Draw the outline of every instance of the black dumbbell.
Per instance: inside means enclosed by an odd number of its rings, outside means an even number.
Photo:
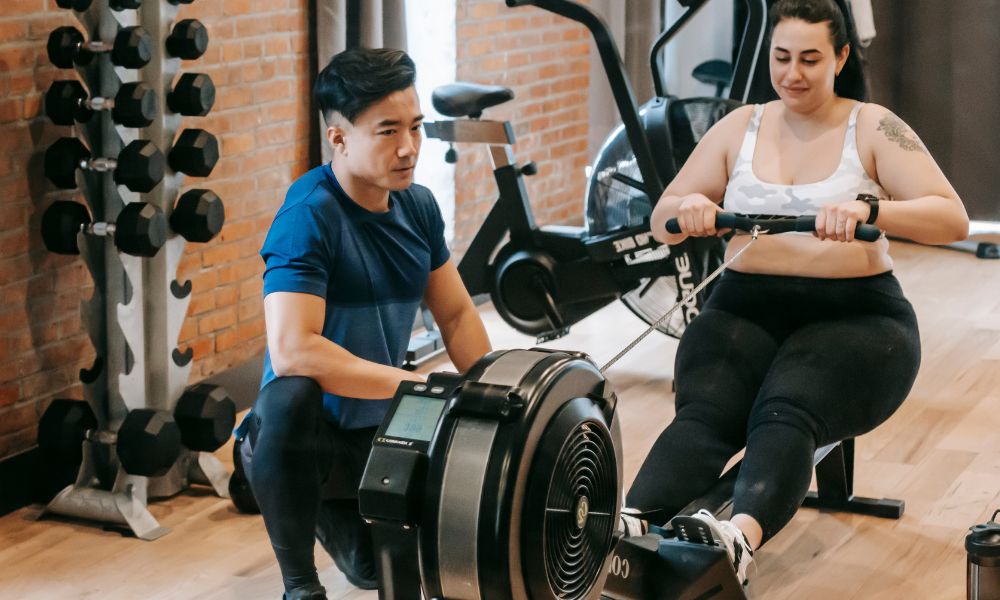
[[[86,402],[58,398],[52,402],[43,415],[38,425],[38,445],[45,455],[59,462],[80,461],[82,457],[82,444],[85,439],[95,443],[114,446],[122,466],[128,474],[145,476],[159,476],[168,472],[182,452],[180,428],[168,412],[148,409],[134,409],[129,412],[116,432],[98,429],[97,420],[91,408]]]
[[[201,383],[188,388],[179,399],[174,410],[174,417],[180,429],[182,441],[186,447],[194,451],[211,452],[222,446],[229,438],[235,425],[235,404],[222,386]]]
[[[166,221],[161,210],[152,204],[137,202],[126,204],[114,223],[92,222],[86,206],[75,202],[62,200],[54,202],[43,214],[41,227],[43,242],[49,251],[60,254],[80,254],[77,242],[77,233],[111,237],[118,248],[124,253],[136,256],[150,257],[155,255],[167,240]]]
[[[202,129],[185,129],[181,133],[168,154],[168,163],[174,171],[181,172],[191,176],[206,177],[211,173],[219,158],[219,151],[218,142],[214,135]]]
[[[96,111],[110,110],[114,121],[126,127],[146,127],[152,123],[158,111],[158,101],[154,91],[142,83],[135,82],[123,84],[113,99],[96,96],[88,99],[87,92],[78,80],[60,80],[54,82],[45,95],[45,112],[53,122],[60,125],[72,125],[74,121],[86,122],[90,120]]]
[[[92,0],[56,0],[57,5],[62,8],[71,9],[80,12],[86,11],[92,3]],[[111,0],[109,5],[112,10],[118,11],[140,8],[142,0]]]
[[[97,53],[110,53],[113,64],[127,68],[141,68],[149,62],[152,56],[153,40],[142,27],[136,26],[122,28],[115,37],[113,44],[100,41],[86,41],[82,33],[71,25],[54,29],[49,36],[47,46],[49,60],[58,68],[71,68],[75,65],[87,65]]]
[[[77,169],[101,172],[112,172],[116,183],[121,184],[136,192],[149,192],[163,179],[166,159],[151,140],[133,140],[119,154],[117,159],[103,158],[92,159],[90,151],[76,138],[62,137],[46,150],[44,162],[44,174],[57,186],[64,189],[72,189],[76,187],[75,173]]]
[[[214,104],[216,95],[216,89],[212,80],[207,74],[195,73],[184,73],[179,79],[173,90],[167,94],[166,102],[171,111],[186,116],[203,116],[208,114]]]
[[[225,217],[223,202],[213,191],[204,189],[192,189],[183,194],[178,201],[169,219],[171,228],[178,233],[188,241],[202,243],[208,242],[216,236],[223,226]]]
[[[209,41],[208,30],[201,22],[195,19],[186,19],[178,22],[174,27],[171,33],[167,38],[165,43],[168,53],[175,57],[187,60],[192,60],[201,57],[207,49]]]

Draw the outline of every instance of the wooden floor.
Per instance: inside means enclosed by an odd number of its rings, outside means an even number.
[[[893,242],[896,271],[918,312],[923,338],[923,366],[912,395],[898,413],[876,431],[859,439],[856,491],[863,495],[905,499],[906,513],[900,521],[801,510],[789,526],[759,552],[751,591],[756,599],[964,599],[965,556],[963,542],[968,526],[985,521],[1000,504],[1000,261],[979,260],[968,254]],[[199,489],[153,505],[151,511],[172,532],[159,540],[145,543],[93,525],[58,519],[38,519],[40,506],[28,507],[0,518],[0,598],[39,599],[95,598],[106,599],[268,599],[280,597],[280,579],[260,517],[239,515],[230,504]],[[627,480],[631,481],[648,447],[673,414],[671,379],[676,341],[659,335],[651,336],[608,372],[621,400]],[[547,344],[553,347],[587,351],[600,365],[645,328],[624,306],[616,303],[576,326],[570,336]],[[331,598],[376,599],[378,594],[353,589],[318,548],[320,574]],[[489,307],[482,311],[496,348],[529,347],[533,341],[510,330]],[[451,366],[440,360],[428,369],[441,370]],[[227,461],[228,447],[218,453]]]

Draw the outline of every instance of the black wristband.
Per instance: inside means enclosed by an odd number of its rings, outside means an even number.
[[[879,198],[870,194],[858,194],[856,200],[867,203],[870,209],[870,212],[865,224],[874,224],[879,212]]]

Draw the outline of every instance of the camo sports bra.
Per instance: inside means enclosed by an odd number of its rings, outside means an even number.
[[[883,188],[869,177],[862,164],[857,150],[856,133],[856,122],[862,103],[858,102],[850,114],[839,165],[833,174],[819,182],[796,185],[776,184],[762,181],[753,173],[752,162],[764,106],[756,104],[725,192],[723,203],[724,210],[738,214],[795,216],[816,214],[821,206],[855,199],[859,193],[871,194],[881,198],[889,198]]]

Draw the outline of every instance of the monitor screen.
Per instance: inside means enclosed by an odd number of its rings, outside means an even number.
[[[445,403],[444,399],[406,394],[402,397],[385,431],[386,436],[430,442]]]

